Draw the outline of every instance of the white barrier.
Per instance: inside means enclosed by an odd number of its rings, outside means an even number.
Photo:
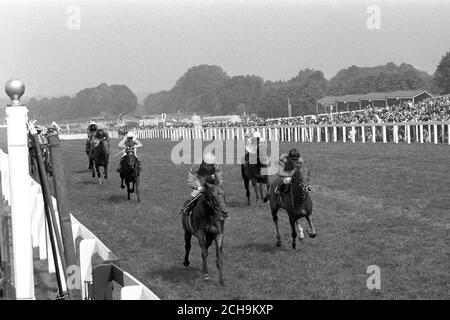
[[[450,121],[434,122],[414,122],[392,123],[374,123],[362,124],[358,123],[342,124],[308,125],[277,126],[267,127],[244,127],[184,128],[158,128],[134,131],[139,139],[166,139],[177,140],[181,139],[222,140],[243,140],[252,132],[260,132],[263,138],[269,141],[308,142],[323,142],[327,143],[334,142],[345,142],[350,141],[353,143],[360,142],[364,143],[389,142],[398,143],[402,141],[407,143],[416,142],[424,143],[424,141],[435,144],[442,143],[448,143],[450,146]]]
[[[84,286],[85,283],[92,281],[92,257],[97,253],[103,261],[114,261],[118,260],[117,256],[87,228],[71,214],[71,220],[73,235],[73,240],[76,245],[76,239],[81,238],[79,246],[80,266],[80,274],[82,289],[82,298],[86,299],[88,296]],[[39,259],[43,260],[47,259],[49,273],[55,273],[55,268],[51,248],[49,242],[48,230],[45,218],[45,212],[41,186],[29,176],[30,182],[30,192],[28,197],[31,201],[31,247],[38,249]],[[150,299],[152,300],[159,299],[153,292],[132,276],[125,272],[124,277],[126,285],[122,289],[121,299],[141,299],[145,300]],[[8,205],[10,191],[9,178],[9,164],[8,155],[0,149],[0,171],[2,187],[2,196]],[[53,206],[55,211],[57,225],[59,228],[58,209],[57,211],[56,199],[52,197]],[[63,287],[65,289],[66,285],[62,277]],[[60,271],[62,269],[61,262],[59,264]]]

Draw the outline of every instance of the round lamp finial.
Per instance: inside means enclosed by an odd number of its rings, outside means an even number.
[[[10,105],[12,106],[17,105],[15,106],[20,105],[20,99],[24,93],[25,91],[25,87],[24,83],[20,80],[16,79],[10,79],[5,85],[5,90],[6,94],[10,97],[11,101]]]

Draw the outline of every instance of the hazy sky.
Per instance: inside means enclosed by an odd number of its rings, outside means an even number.
[[[392,61],[397,64],[407,62],[422,70],[433,73],[442,56],[450,49],[450,1],[345,1],[267,0],[255,1],[219,0],[185,1],[180,0],[150,1],[34,1],[0,0],[0,79],[3,85],[9,78],[18,77],[26,83],[26,95],[72,94],[86,87],[92,87],[104,82],[111,84],[126,84],[135,92],[170,89],[181,75],[190,67],[201,64],[218,64],[231,76],[239,74],[257,74],[268,80],[289,79],[306,67],[322,70],[328,79],[341,69],[352,65],[373,66]],[[374,11],[367,13],[369,5],[377,5],[380,11],[380,29],[369,29],[366,22]],[[78,8],[80,13],[79,30],[74,22]]]

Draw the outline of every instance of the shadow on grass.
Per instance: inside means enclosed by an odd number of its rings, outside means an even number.
[[[242,199],[242,200],[237,199],[233,199],[226,201],[227,206],[231,208],[247,208],[251,207],[247,205],[247,201],[244,194],[244,196]]]
[[[288,251],[288,249],[290,249],[290,244],[291,246],[290,242],[284,242],[281,247],[276,247],[276,241],[274,240],[273,242],[267,243],[255,243],[257,242],[250,243],[246,243],[237,247],[240,249],[251,251],[258,251],[264,253],[275,253],[281,251]],[[285,247],[288,245],[289,247],[289,248]]]
[[[125,192],[123,195],[112,195],[106,198],[105,197],[105,201],[113,203],[120,203],[131,202],[127,200],[127,196]]]
[[[88,185],[95,185],[99,184],[97,180],[93,178],[91,179],[93,180],[86,180],[78,181],[77,184]]]
[[[93,171],[90,169],[81,169],[83,170],[78,170],[72,172],[74,173],[79,174],[91,172]]]
[[[179,265],[174,265],[168,268],[164,268],[152,271],[147,272],[146,275],[149,279],[160,278],[164,281],[168,281],[172,283],[177,284],[184,283],[191,284],[200,279],[202,279],[202,272],[200,268],[196,267],[191,267],[193,266],[186,267],[182,265],[182,260],[181,258]]]

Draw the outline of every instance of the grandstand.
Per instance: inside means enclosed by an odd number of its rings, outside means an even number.
[[[357,110],[361,110],[367,106],[376,107],[386,107],[399,104],[405,102],[410,101],[414,103],[417,103],[426,99],[433,98],[433,96],[425,90],[401,90],[403,91],[383,92],[375,92],[364,94],[352,94],[341,96],[327,96],[317,101],[317,106],[326,112],[333,112]]]

